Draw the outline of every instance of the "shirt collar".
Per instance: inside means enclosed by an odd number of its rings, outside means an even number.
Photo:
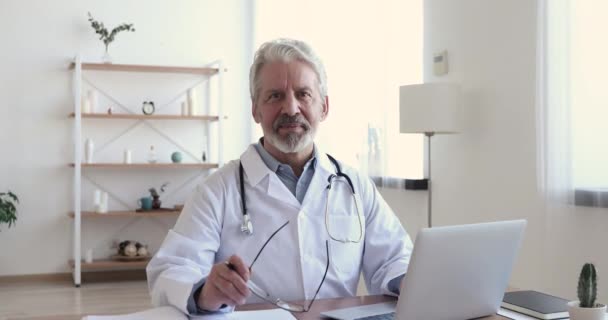
[[[263,146],[263,136],[254,146],[256,150],[259,154],[262,160],[271,171],[276,173],[280,166],[290,166],[280,162],[266,150]],[[308,160],[304,166],[304,172],[309,167],[315,170],[316,164],[316,160],[318,157],[318,149],[313,143],[313,151],[311,159]]]

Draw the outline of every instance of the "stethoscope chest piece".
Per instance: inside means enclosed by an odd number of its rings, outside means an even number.
[[[251,220],[249,214],[244,214],[243,216],[243,220],[241,226],[241,232],[247,235],[252,235],[253,231],[253,228]]]

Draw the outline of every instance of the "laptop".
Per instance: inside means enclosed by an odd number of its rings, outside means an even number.
[[[332,319],[347,320],[363,319],[368,320],[376,319],[415,320],[425,319],[440,320],[460,320],[471,319],[495,314],[498,310],[507,287],[516,256],[520,246],[526,224],[525,219],[508,221],[429,228],[423,229],[418,233],[408,269],[400,290],[400,295],[397,302],[390,302],[322,312],[321,315]]]

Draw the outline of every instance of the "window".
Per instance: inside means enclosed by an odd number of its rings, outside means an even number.
[[[608,91],[603,84],[604,77],[608,70],[608,61],[602,58],[608,55],[608,49],[597,36],[599,31],[608,29],[608,21],[604,18],[608,13],[608,3],[595,1],[541,0],[539,4],[539,35],[538,88],[539,172],[541,187],[552,204],[603,207],[608,207],[608,124]]]
[[[573,160],[573,183],[576,188],[593,189],[608,189],[608,93],[605,78],[608,73],[608,47],[598,34],[599,30],[608,30],[608,1],[573,1],[572,27],[571,34],[571,84]]]
[[[323,61],[327,70],[330,107],[329,116],[318,132],[317,141],[324,151],[355,167],[369,167],[368,172],[373,175],[372,166],[382,166],[381,175],[402,178],[423,178],[423,136],[399,134],[399,85],[422,83],[423,21],[422,0],[408,1],[391,0],[375,2],[351,1],[321,1],[269,0],[255,2],[254,43],[256,49],[265,41],[281,37],[300,39],[310,44]],[[260,136],[262,131],[257,131],[254,136]]]

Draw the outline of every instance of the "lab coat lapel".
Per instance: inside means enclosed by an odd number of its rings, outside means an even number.
[[[241,159],[247,180],[252,187],[257,188],[264,188],[267,195],[275,199],[286,203],[294,207],[299,208],[300,204],[293,194],[290,192],[277,175],[268,168],[253,145],[250,145],[248,149],[242,154]]]
[[[315,172],[312,179],[303,201],[303,205],[307,206],[310,201],[317,203],[320,197],[325,197],[325,190],[328,184],[328,177],[332,174],[336,174],[336,169],[330,161],[326,153],[319,149],[317,153],[318,156],[316,160]],[[315,145],[317,148],[319,147]]]

